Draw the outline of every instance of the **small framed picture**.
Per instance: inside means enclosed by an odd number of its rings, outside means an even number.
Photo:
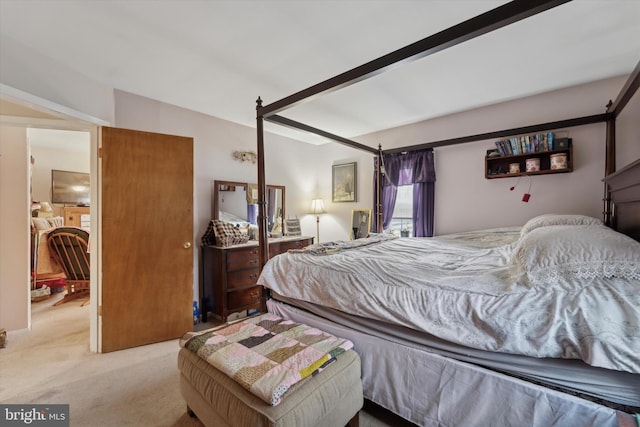
[[[333,165],[332,170],[332,202],[356,202],[357,198],[356,189],[357,185],[356,176],[356,162],[338,165]]]

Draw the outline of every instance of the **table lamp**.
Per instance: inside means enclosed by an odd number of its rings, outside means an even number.
[[[313,201],[312,199],[311,212],[312,214],[316,215],[317,229],[317,242],[315,243],[320,243],[319,234],[319,228],[320,214],[322,214],[326,213],[322,199],[314,199]]]

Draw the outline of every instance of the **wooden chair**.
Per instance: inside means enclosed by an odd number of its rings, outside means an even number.
[[[50,232],[48,238],[48,245],[51,253],[58,261],[62,267],[66,276],[66,295],[54,305],[58,305],[81,297],[87,297],[87,300],[81,306],[87,305],[90,288],[90,266],[88,250],[88,245],[89,233],[83,229],[72,227],[60,227]]]

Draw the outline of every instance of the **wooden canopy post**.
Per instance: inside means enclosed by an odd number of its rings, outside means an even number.
[[[259,96],[256,103],[257,139],[258,185],[258,215],[257,219],[258,223],[259,259],[259,267],[260,272],[268,260],[269,251],[268,250],[268,238],[266,204],[266,189],[265,168],[264,145],[264,130],[263,128],[264,120],[262,112],[262,101]],[[268,297],[267,290],[263,288],[261,303],[261,312],[266,313],[266,301]]]
[[[616,130],[615,123],[618,116],[640,87],[640,62],[639,60],[633,71],[628,78],[623,87],[614,101],[609,100],[606,112],[606,138],[605,161],[605,177],[610,175],[616,171]],[[603,199],[604,207],[603,211],[604,223],[615,228],[615,206],[612,205],[609,186],[605,181],[604,188],[604,195]]]
[[[616,136],[615,127],[616,115],[611,114],[606,122],[606,135],[605,158],[605,177],[616,171],[615,156]],[[613,221],[611,197],[608,184],[605,182],[604,186],[603,205],[603,221],[607,226],[614,227]],[[613,103],[610,100],[606,108],[611,108]]]
[[[382,157],[383,155],[381,146],[379,143],[378,149],[378,153],[376,158],[377,164],[377,177],[376,196],[376,204],[375,208],[376,220],[376,232],[381,233],[383,232],[383,209],[382,198],[383,190],[382,192],[383,184],[382,180],[384,176],[383,170],[383,161]]]

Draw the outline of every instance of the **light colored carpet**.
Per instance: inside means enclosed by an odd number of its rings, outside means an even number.
[[[47,300],[32,304],[32,331],[8,332],[6,347],[0,350],[0,402],[7,403],[56,404],[70,404],[70,425],[75,426],[203,426],[198,420],[190,418],[186,413],[186,404],[180,393],[177,364],[178,342],[174,340],[105,354],[98,354],[89,352],[89,306],[81,307],[82,300],[68,302],[57,307],[52,305],[63,296],[57,293]],[[360,425],[364,427],[375,427],[405,425],[403,421],[375,408],[361,412]]]

